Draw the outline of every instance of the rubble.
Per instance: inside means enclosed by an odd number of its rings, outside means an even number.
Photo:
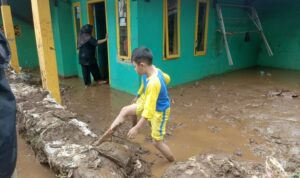
[[[195,156],[187,161],[177,162],[169,167],[163,177],[271,177],[290,176],[299,177],[300,167],[299,140],[300,136],[299,107],[298,91],[292,88],[279,90],[275,89],[281,87],[267,86],[259,87],[238,83],[233,86],[239,90],[234,90],[230,87],[225,89],[219,85],[205,85],[201,83],[196,88],[190,87],[197,95],[192,95],[183,87],[172,100],[181,101],[175,105],[174,114],[177,108],[177,116],[183,117],[186,112],[179,113],[180,107],[195,113],[187,117],[194,117],[192,120],[195,124],[215,119],[224,122],[235,129],[242,129],[242,133],[250,133],[246,137],[245,149],[243,145],[236,147],[228,153],[221,150],[213,153],[224,153],[225,155],[208,154]],[[92,177],[96,175],[100,177],[150,177],[149,163],[145,162],[139,155],[148,153],[142,147],[123,138],[127,133],[128,128],[121,130],[114,137],[112,143],[105,142],[98,147],[92,147],[91,145],[97,136],[93,131],[89,129],[87,124],[80,121],[86,119],[71,112],[67,108],[56,104],[48,93],[35,86],[18,83],[20,79],[16,79],[11,83],[17,98],[19,115],[19,130],[34,149],[40,162],[49,164],[54,171],[65,177]],[[175,129],[189,126],[188,124],[176,118],[176,122],[170,122],[167,131],[167,138],[173,135]],[[222,134],[227,129],[217,122],[207,125],[207,130],[215,135]],[[258,162],[247,161],[247,148],[257,158]],[[202,97],[204,102],[200,102]]]
[[[292,99],[298,97],[298,93],[297,95],[295,92],[283,89],[282,90],[278,90],[270,91],[268,92],[267,96],[273,97],[278,96],[276,97],[281,97],[289,99]]]
[[[266,157],[265,165],[259,162],[245,161],[235,160],[231,158],[226,155],[220,154],[204,154],[191,157],[186,161],[176,162],[165,171],[163,178],[207,178],[215,177],[224,178],[261,178],[286,178],[296,176],[298,175],[293,173],[288,174],[284,169],[277,159],[271,156]]]
[[[69,177],[80,178],[93,177],[97,178],[112,177],[120,178],[127,177],[150,177],[151,173],[149,164],[142,160],[140,154],[137,150],[141,150],[139,145],[132,144],[124,145],[120,143],[104,143],[96,148],[91,145],[96,140],[97,136],[93,131],[89,129],[87,124],[81,121],[76,114],[69,111],[64,107],[56,103],[49,94],[37,86],[32,86],[27,84],[14,74],[10,74],[10,79],[11,87],[16,97],[17,103],[17,118],[19,132],[31,146],[40,162],[48,164],[51,169],[61,177]],[[29,79],[25,77],[27,81]]]
[[[214,177],[225,178],[238,177],[243,178],[255,176],[259,176],[264,171],[264,167],[260,163],[250,162],[245,162],[233,160],[227,156],[221,154],[217,155],[211,154],[205,154],[203,155],[199,155],[191,157],[188,161],[182,162],[177,162],[171,166],[167,169],[162,177],[165,178],[198,178],[200,177],[205,178],[205,177],[209,178]]]

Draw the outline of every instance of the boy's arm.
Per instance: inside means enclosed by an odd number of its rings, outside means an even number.
[[[138,123],[128,132],[128,137],[133,139],[138,132],[138,131],[147,120],[151,120],[156,110],[156,104],[161,86],[160,85],[159,81],[155,80],[156,81],[151,81],[147,86],[146,92],[145,95],[146,98],[145,99],[144,110],[142,114],[142,116]]]
[[[144,109],[142,113],[142,117],[146,118],[146,119],[150,120],[152,119],[154,114],[156,110],[156,105],[160,90],[161,86],[159,81],[160,80],[156,79],[148,83],[145,94],[145,98]]]
[[[139,121],[134,127],[130,129],[127,136],[128,136],[128,138],[132,139],[137,135],[138,131],[144,124],[145,123],[147,122],[147,118],[146,120],[143,116]]]

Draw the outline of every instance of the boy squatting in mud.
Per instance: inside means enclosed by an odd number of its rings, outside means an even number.
[[[153,55],[149,48],[142,47],[136,48],[133,52],[131,60],[134,66],[137,73],[142,76],[142,83],[138,92],[136,103],[123,107],[119,114],[113,122],[109,128],[103,135],[100,139],[95,142],[94,145],[98,145],[107,140],[111,140],[112,135],[115,130],[124,122],[126,118],[133,118],[129,116],[133,116],[136,121],[136,116],[141,119],[132,127],[128,133],[128,137],[132,139],[137,135],[138,131],[147,120],[151,123],[151,134],[153,141],[154,146],[165,156],[168,161],[172,162],[174,161],[174,157],[169,147],[164,141],[164,136],[166,132],[166,124],[168,120],[170,113],[170,101],[168,96],[167,85],[170,81],[170,77],[159,69],[152,65],[152,61]]]

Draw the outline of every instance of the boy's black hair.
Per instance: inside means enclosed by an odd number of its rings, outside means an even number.
[[[153,55],[150,49],[145,47],[138,47],[140,48],[135,48],[132,53],[131,62],[136,62],[134,63],[141,64],[139,63],[144,62],[149,65],[153,65],[152,64]]]

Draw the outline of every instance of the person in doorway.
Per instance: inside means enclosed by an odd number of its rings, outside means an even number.
[[[16,125],[16,103],[15,98],[11,90],[7,80],[5,76],[5,72],[4,69],[8,68],[9,63],[11,55],[9,45],[6,39],[0,30],[0,178],[11,178],[15,169],[16,164],[17,152],[17,148]]]
[[[82,27],[78,38],[77,47],[79,51],[79,63],[81,64],[84,81],[85,86],[87,87],[91,85],[91,79],[90,75],[91,73],[94,79],[99,85],[107,83],[106,81],[101,81],[101,78],[98,63],[97,65],[96,53],[96,49],[97,45],[104,44],[107,40],[107,34],[104,39],[100,40],[96,40],[92,35],[93,27],[92,25],[87,24]]]
[[[102,143],[102,142],[111,140],[113,132],[124,122],[126,118],[133,118],[140,117],[140,119],[137,123],[133,122],[134,123],[127,136],[131,139],[137,135],[139,129],[148,121],[151,125],[151,134],[153,141],[154,146],[163,154],[168,161],[172,162],[174,161],[174,157],[169,147],[164,141],[164,136],[166,132],[166,124],[168,120],[170,113],[170,101],[168,95],[167,85],[170,81],[170,77],[152,64],[152,60],[153,56],[149,48],[141,47],[140,48],[136,48],[133,52],[131,60],[134,66],[137,73],[142,76],[142,83],[140,88],[138,91],[137,99],[135,103],[124,107],[108,129],[101,138],[97,140],[94,144],[96,146]]]

